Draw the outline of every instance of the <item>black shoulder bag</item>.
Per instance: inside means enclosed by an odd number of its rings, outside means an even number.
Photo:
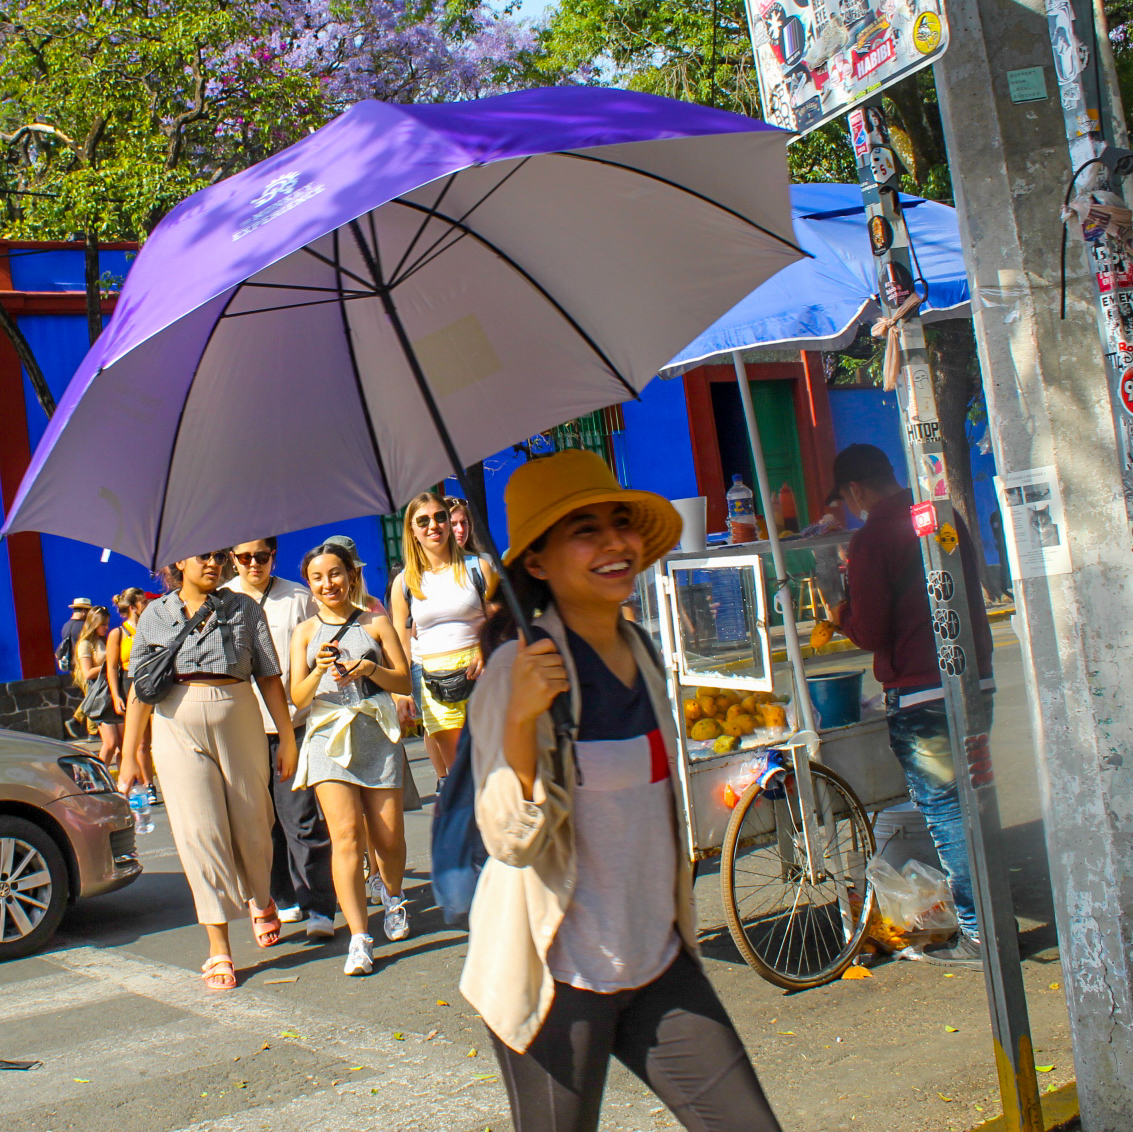
[[[438,703],[447,704],[458,703],[467,700],[475,689],[475,680],[468,678],[466,668],[451,671],[436,673],[423,672],[423,681],[432,696]],[[476,556],[465,556],[465,568],[470,577],[480,602],[482,610],[487,618],[485,582]]]
[[[191,632],[197,628],[214,612],[221,618],[220,609],[210,593],[198,611],[185,625],[171,643],[165,647],[155,648],[151,653],[133,661],[131,671],[133,692],[137,699],[151,705],[160,703],[168,694],[176,678],[175,663],[178,652]]]

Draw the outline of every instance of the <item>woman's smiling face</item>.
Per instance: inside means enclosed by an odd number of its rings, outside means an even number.
[[[606,502],[583,506],[570,513],[551,528],[541,550],[527,552],[524,565],[532,575],[547,581],[557,602],[621,605],[632,594],[643,556],[643,538],[634,526],[632,511],[624,503]]]
[[[311,560],[307,568],[306,576],[309,587],[316,598],[328,607],[336,607],[348,602],[353,573],[336,554],[322,554]]]
[[[443,505],[430,500],[422,504],[412,516],[412,525],[414,534],[422,546],[428,550],[439,551],[446,545],[450,535],[450,514]]]

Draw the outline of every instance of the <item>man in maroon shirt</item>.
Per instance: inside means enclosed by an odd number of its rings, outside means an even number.
[[[853,643],[874,654],[874,675],[884,688],[891,748],[905,771],[911,797],[924,816],[952,890],[961,930],[942,947],[926,949],[925,958],[934,962],[980,967],[982,956],[937,652],[919,541],[911,521],[912,492],[899,486],[887,455],[874,445],[854,444],[840,452],[834,462],[835,487],[827,503],[842,502],[852,514],[866,521],[848,546],[848,599],[833,614],[836,625]],[[987,728],[991,721],[992,642],[974,550],[967,529],[957,515],[959,547],[956,553],[963,568],[976,653],[975,659],[984,693]]]

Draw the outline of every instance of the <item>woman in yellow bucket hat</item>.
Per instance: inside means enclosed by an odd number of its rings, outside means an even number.
[[[730,1020],[699,964],[690,864],[682,848],[675,790],[677,738],[663,674],[648,637],[620,614],[638,573],[674,547],[681,533],[681,519],[668,501],[653,493],[623,489],[598,455],[573,450],[527,463],[513,474],[505,492],[510,546],[503,559],[526,614],[535,615],[532,641],[515,640],[515,622],[501,609],[484,629],[487,663],[469,705],[478,825],[489,854],[471,908],[469,949],[460,988],[490,1029],[518,1132],[553,1127],[559,1132],[594,1132],[610,1058],[615,1055],[649,1085],[686,1127],[726,1132],[777,1132],[780,1128]],[[551,704],[560,693],[570,696],[574,742],[556,779]]]

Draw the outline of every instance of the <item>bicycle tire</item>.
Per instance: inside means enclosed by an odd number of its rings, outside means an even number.
[[[733,939],[744,960],[766,980],[787,990],[809,989],[835,980],[848,968],[861,949],[874,901],[873,889],[864,872],[875,850],[872,826],[862,804],[846,781],[828,768],[813,762],[811,766],[824,867],[821,885],[833,888],[833,898],[814,902],[815,888],[796,856],[806,850],[797,816],[798,795],[793,790],[793,774],[784,801],[771,800],[757,784],[748,787],[735,806],[722,845],[721,879],[726,920]],[[760,863],[766,865],[778,860],[779,882],[764,872],[766,890],[778,884],[784,893],[777,906],[754,916],[736,873],[751,874],[747,861],[766,849]],[[847,893],[853,929],[848,932],[838,893],[839,878]],[[762,802],[772,802],[773,821],[768,831],[766,811],[758,822],[748,821]],[[850,853],[849,864],[835,865],[836,876],[825,870],[833,855]],[[814,957],[807,959],[807,937],[813,937]],[[785,834],[794,860],[784,860]],[[785,810],[790,820],[789,828],[780,819]],[[848,846],[841,842],[844,833],[851,835]],[[826,819],[834,822],[833,836],[826,825]],[[831,907],[838,908],[838,920],[831,914]],[[787,893],[793,891],[795,896],[787,903]]]

